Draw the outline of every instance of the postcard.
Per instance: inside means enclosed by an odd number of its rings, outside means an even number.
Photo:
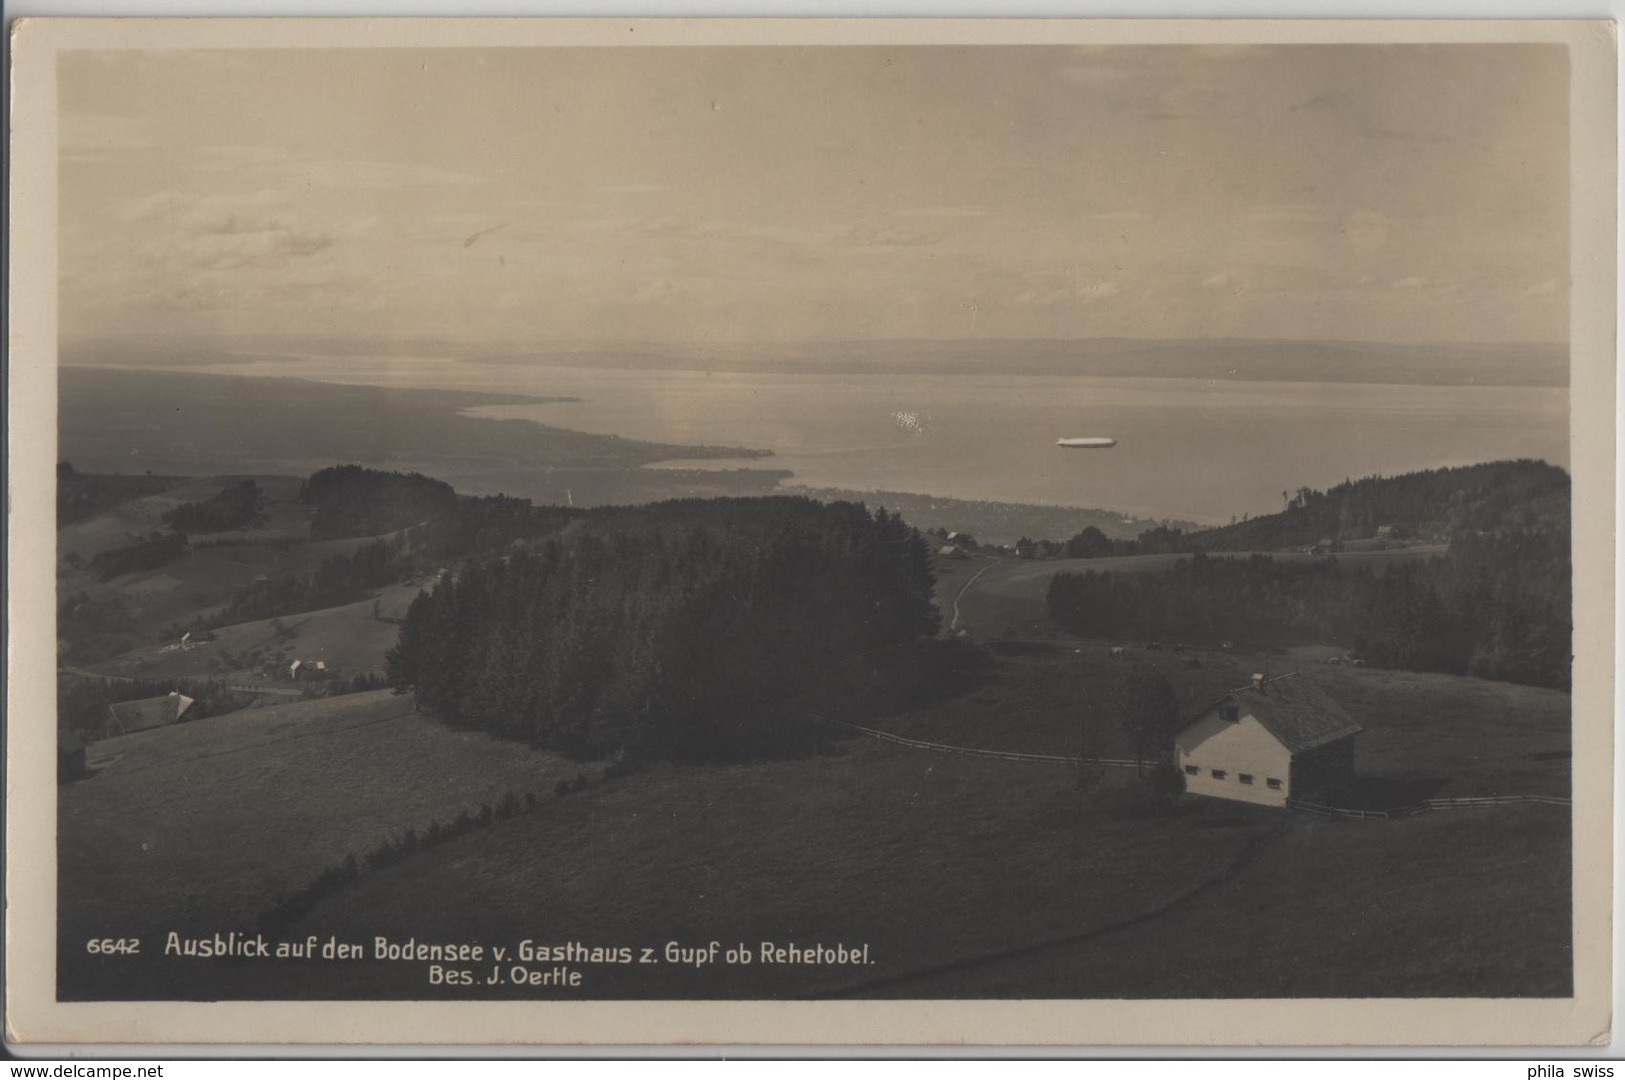
[[[951,1046],[1579,1046],[1609,1040],[1612,953],[1615,39],[1607,22],[43,20],[14,24],[8,562],[7,1037],[13,1045]]]

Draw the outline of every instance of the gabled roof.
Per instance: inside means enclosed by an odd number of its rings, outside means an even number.
[[[1261,688],[1249,686],[1231,691],[1180,726],[1185,727],[1228,702],[1235,702],[1242,715],[1252,715],[1291,753],[1301,753],[1359,733],[1364,729],[1302,674],[1293,673],[1264,681]]]
[[[193,699],[176,692],[158,697],[115,703],[109,706],[110,717],[123,733],[129,733],[176,722],[193,705]]]

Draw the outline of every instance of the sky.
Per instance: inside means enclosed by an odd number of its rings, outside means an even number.
[[[1351,46],[748,47],[130,51],[65,53],[60,62],[60,318],[63,341],[128,337],[434,339],[501,348],[559,342],[672,344],[987,338],[1256,338],[1408,342],[1564,342],[1568,331],[1568,66],[1562,46],[1462,44]]]

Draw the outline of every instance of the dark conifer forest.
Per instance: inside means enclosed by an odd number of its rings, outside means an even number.
[[[1088,558],[1116,555],[1193,553],[1167,570],[1132,575],[1094,572],[1056,575],[1047,594],[1049,614],[1060,627],[1087,636],[1244,643],[1266,647],[1313,643],[1343,646],[1372,666],[1473,675],[1545,687],[1569,688],[1572,626],[1570,479],[1566,471],[1539,461],[1505,461],[1345,482],[1324,493],[1305,488],[1283,493],[1283,511],[1194,534],[1158,529],[1133,541],[1114,541],[1088,531],[1050,550],[1036,545],[1022,553]],[[1447,543],[1447,553],[1378,570],[1341,565],[1335,555],[1345,542],[1373,538],[1383,528],[1397,539]],[[1246,560],[1205,558],[1203,552],[1299,549],[1330,550],[1328,559],[1307,565],[1256,555]]]
[[[555,536],[499,557],[478,558],[414,602],[388,660],[391,683],[415,689],[421,706],[446,721],[582,756],[703,760],[779,755],[808,744],[809,729],[794,703],[845,658],[931,636],[939,627],[929,550],[919,534],[899,518],[849,503],[820,504],[800,497],[676,502],[596,513]]]
[[[185,503],[163,514],[163,520],[179,533],[210,533],[238,529],[258,522],[262,516],[264,502],[263,493],[253,479],[245,479],[201,503]]]
[[[310,476],[301,487],[300,500],[314,506],[310,537],[315,540],[373,536],[401,529],[452,512],[458,497],[450,485],[416,473],[407,474],[366,469],[356,464],[326,468]]]

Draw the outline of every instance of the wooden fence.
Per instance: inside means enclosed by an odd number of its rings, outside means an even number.
[[[1572,799],[1540,795],[1493,795],[1477,797],[1435,798],[1405,806],[1379,810],[1336,807],[1293,799],[1287,800],[1290,808],[1326,818],[1377,819],[1401,818],[1441,810],[1538,804],[1571,807]]]
[[[1475,797],[1433,798],[1411,805],[1380,810],[1337,807],[1293,799],[1287,801],[1289,808],[1325,818],[1370,819],[1396,819],[1440,810],[1537,804],[1570,807],[1572,799],[1542,795],[1497,795]],[[1132,768],[1156,765],[1154,760],[1143,760],[1052,755],[965,747],[908,738],[865,726],[823,718],[824,723],[859,733],[878,740],[912,748],[986,759],[1069,766],[1095,766]]]
[[[879,740],[913,748],[988,759],[1073,766],[1083,765],[1131,768],[1154,765],[1154,760],[1138,761],[1132,759],[1098,758],[1041,754],[963,747],[907,738],[879,730],[841,721],[825,719],[824,723],[854,731]]]

